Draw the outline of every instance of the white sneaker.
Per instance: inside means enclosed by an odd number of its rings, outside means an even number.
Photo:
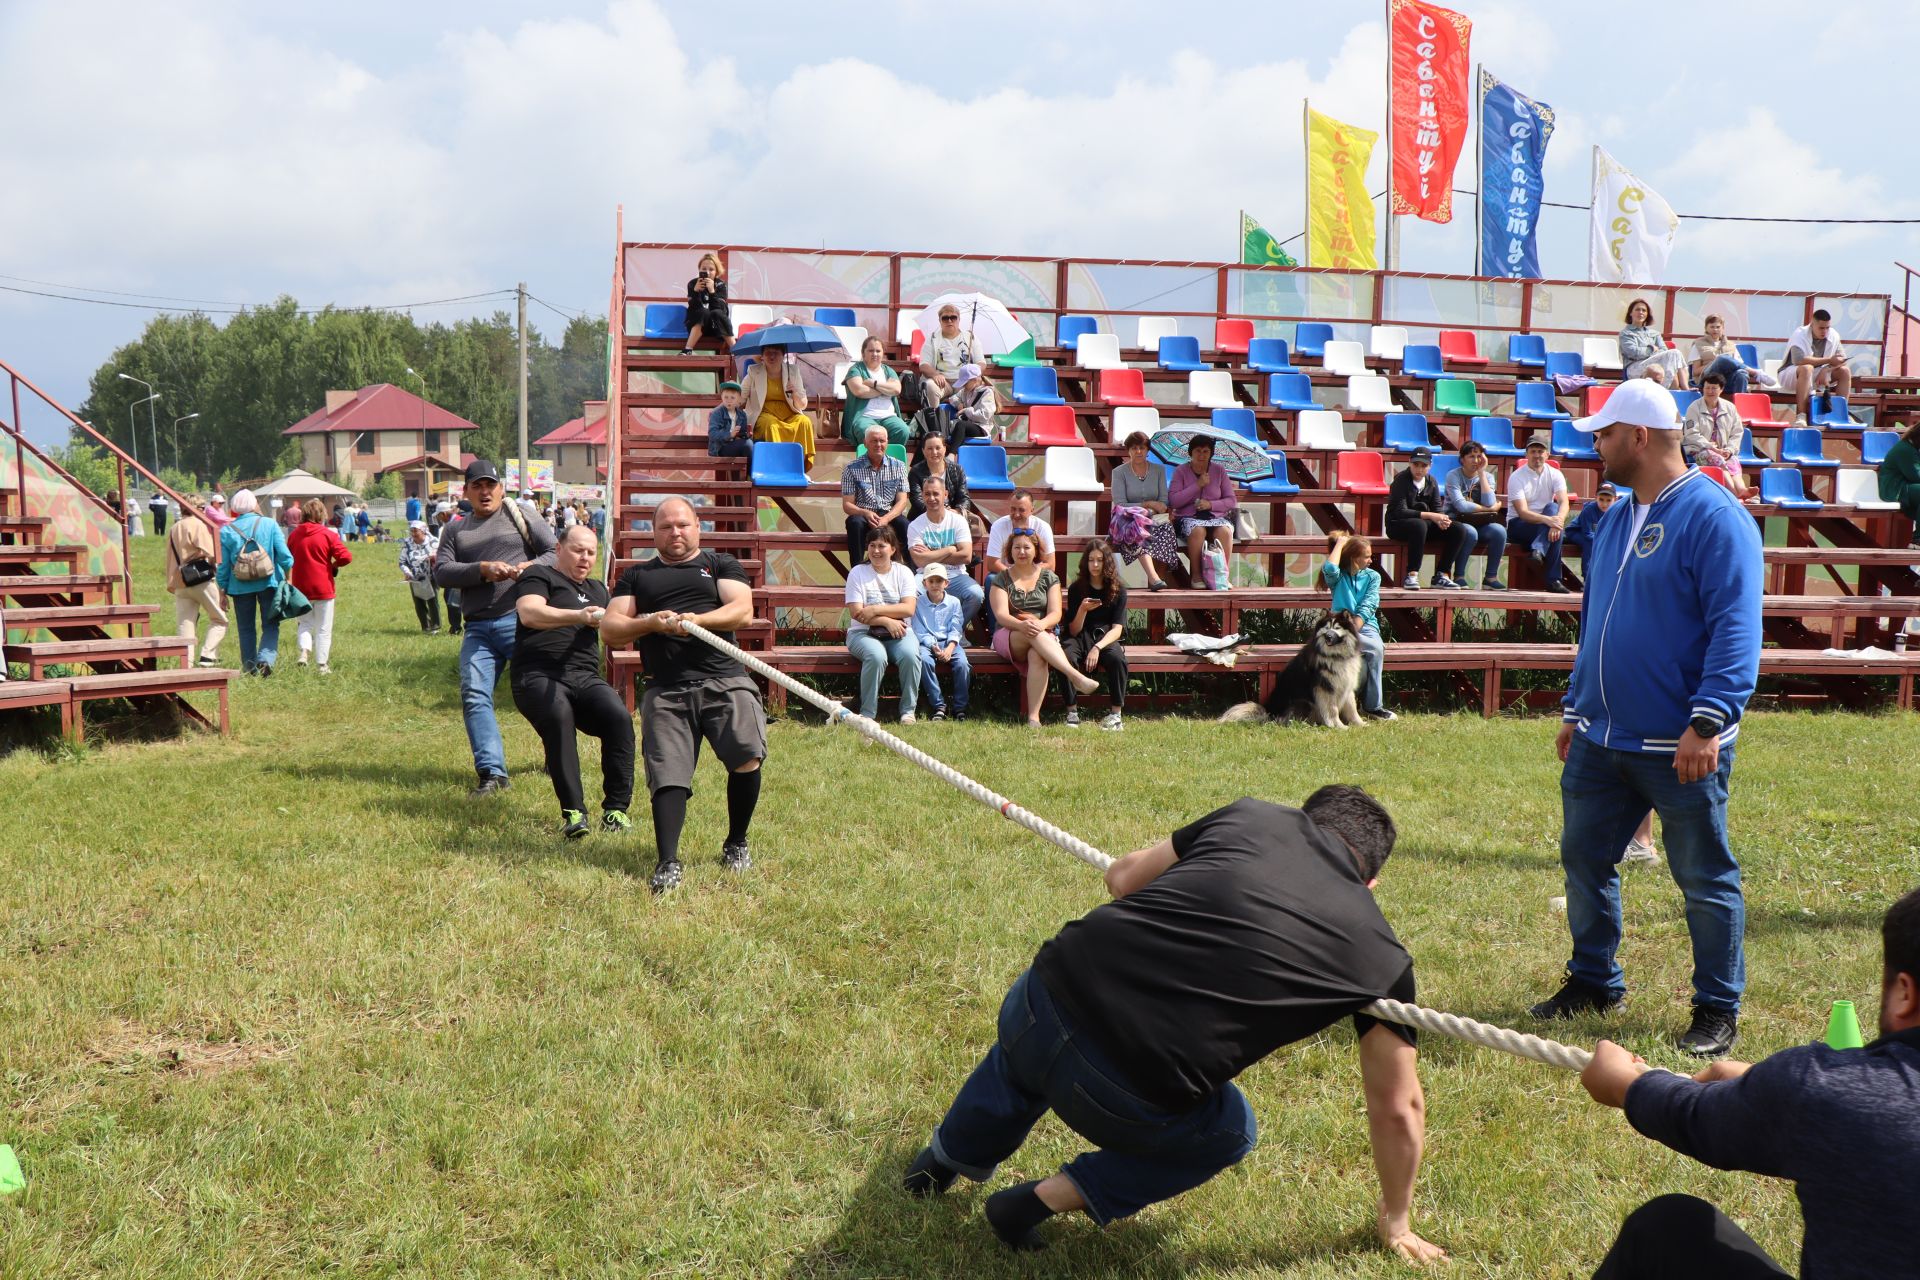
[[[1657,864],[1661,861],[1661,855],[1653,845],[1634,839],[1629,842],[1623,857],[1624,861],[1634,863]]]
[[[916,721],[916,715],[912,712],[905,712],[900,717],[898,722],[902,725],[913,725]]]
[[[1120,711],[1113,711],[1101,720],[1099,727],[1103,730],[1114,731],[1123,730],[1122,715]]]
[[[329,666],[323,663],[318,665],[317,670],[318,674],[324,676],[330,676],[332,673]]]

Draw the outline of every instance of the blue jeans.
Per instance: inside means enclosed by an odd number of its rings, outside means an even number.
[[[1683,893],[1693,956],[1694,1003],[1737,1013],[1744,986],[1744,905],[1739,868],[1730,850],[1725,817],[1734,753],[1732,744],[1721,746],[1717,772],[1698,782],[1682,785],[1675,774],[1672,755],[1601,747],[1576,730],[1562,774],[1563,828],[1561,843],[1573,953],[1567,968],[1572,978],[1621,996],[1627,988],[1616,954],[1623,932],[1618,863],[1642,816],[1651,808],[1660,816],[1669,870]]]
[[[952,709],[956,714],[965,713],[969,702],[971,671],[965,646],[963,642],[956,646],[950,665],[953,689]],[[947,710],[947,705],[941,694],[936,660],[928,647],[922,645],[919,655],[921,695],[934,713]]]
[[[494,708],[495,688],[502,670],[509,663],[517,635],[517,616],[512,612],[489,620],[465,619],[460,658],[460,677],[463,718],[478,776],[507,776],[503,744]]]
[[[1363,662],[1361,679],[1357,701],[1362,712],[1379,711],[1383,705],[1383,676],[1384,640],[1373,624],[1362,622],[1359,640]]]
[[[1732,357],[1722,356],[1715,359],[1703,372],[1703,376],[1708,373],[1717,373],[1722,375],[1725,380],[1724,393],[1730,395],[1747,392],[1749,383],[1748,373],[1743,363]]]
[[[1249,1103],[1231,1082],[1185,1113],[1168,1112],[1135,1095],[1103,1054],[1063,1020],[1043,982],[1028,971],[1015,980],[999,1011],[998,1040],[968,1078],[932,1137],[933,1154],[944,1164],[979,1182],[991,1179],[999,1163],[1018,1150],[1033,1126],[1049,1110],[1098,1149],[1069,1161],[1061,1170],[1085,1199],[1089,1216],[1102,1225],[1194,1188],[1244,1158],[1256,1145],[1257,1125]]]
[[[948,593],[954,596],[961,604],[963,616],[963,627],[971,624],[972,620],[981,610],[985,601],[984,588],[969,574],[964,571],[964,566],[949,566],[951,576],[948,581]]]
[[[877,715],[879,694],[886,667],[890,662],[898,668],[901,711],[903,716],[914,712],[921,679],[920,646],[910,626],[904,635],[896,639],[885,636],[884,632],[870,631],[848,637],[847,648],[861,661],[859,714],[871,719]]]
[[[1562,560],[1564,549],[1564,530],[1562,539],[1549,539],[1550,525],[1512,518],[1508,521],[1507,532],[1510,544],[1531,554],[1538,551],[1544,558],[1545,580],[1549,585],[1559,583],[1562,578]],[[1554,510],[1543,514],[1553,515],[1558,511],[1557,503]]]
[[[1477,545],[1485,549],[1486,564],[1482,582],[1501,581],[1504,576],[1504,559],[1508,538],[1506,526],[1496,519],[1477,524],[1463,522],[1456,516],[1456,522],[1464,524],[1467,535],[1449,571],[1453,579],[1464,584],[1471,556]]]
[[[238,633],[242,672],[250,675],[260,666],[272,667],[277,664],[278,622],[267,622],[267,603],[273,596],[271,589],[256,592],[235,593],[230,596]]]

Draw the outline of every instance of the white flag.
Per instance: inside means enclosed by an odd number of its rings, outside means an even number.
[[[1596,281],[1637,284],[1658,284],[1664,276],[1679,222],[1666,201],[1622,167],[1597,144],[1593,149],[1592,209],[1589,277]]]

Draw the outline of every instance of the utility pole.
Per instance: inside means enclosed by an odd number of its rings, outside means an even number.
[[[518,336],[518,441],[521,487],[520,496],[524,499],[530,497],[532,488],[528,430],[528,370],[527,327],[527,291],[523,281],[517,284]]]

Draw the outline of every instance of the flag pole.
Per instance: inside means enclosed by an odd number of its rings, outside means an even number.
[[[1312,256],[1313,243],[1311,230],[1312,206],[1311,132],[1310,121],[1310,100],[1303,98],[1303,112],[1302,116],[1303,134],[1303,225],[1306,230],[1302,259],[1303,266],[1313,267]]]
[[[1384,139],[1386,143],[1387,169],[1383,208],[1385,231],[1382,265],[1386,271],[1393,271],[1398,263],[1398,224],[1393,212],[1394,175],[1393,126],[1393,0],[1384,0],[1384,23],[1386,34],[1386,83]]]
[[[1239,216],[1238,233],[1241,243],[1239,258],[1242,264],[1245,265],[1246,223],[1246,215],[1243,207],[1238,212]]]
[[[1474,275],[1485,275],[1483,259],[1485,198],[1487,176],[1485,170],[1486,144],[1485,135],[1484,102],[1486,91],[1481,64],[1475,62],[1473,73],[1476,105],[1475,113],[1479,131],[1479,145],[1476,150],[1476,173],[1475,222]]]

